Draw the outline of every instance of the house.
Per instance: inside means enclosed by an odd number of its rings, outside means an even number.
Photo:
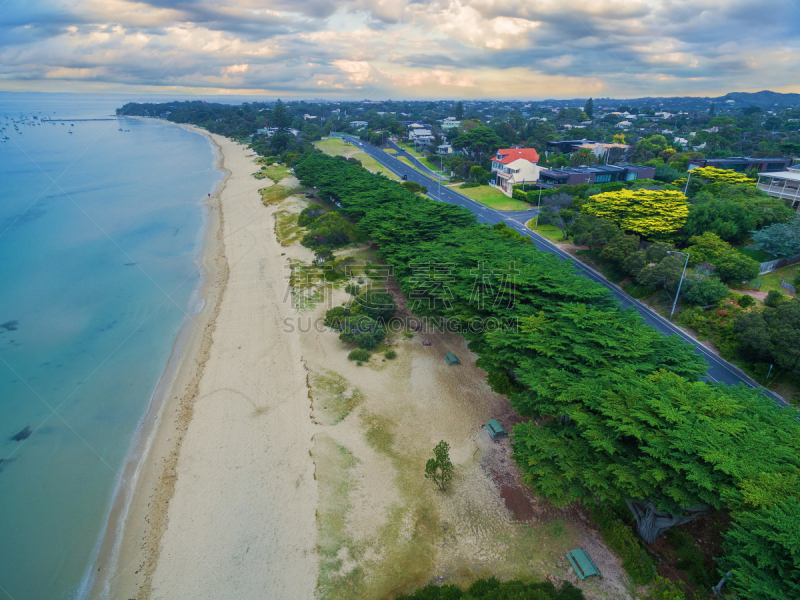
[[[460,127],[461,121],[457,120],[453,117],[447,117],[442,121],[441,126],[443,130],[452,129]]]
[[[615,127],[622,128],[627,128],[633,125],[632,124],[631,122],[626,120],[625,120],[618,122]]]
[[[532,148],[519,148],[515,149],[499,149],[492,161],[491,170],[495,178],[490,182],[491,186],[501,190],[507,197],[512,197],[513,185],[524,183],[532,183],[538,180],[540,168],[538,164],[539,156],[537,151]]]
[[[757,187],[772,197],[784,200],[791,205],[793,209],[800,213],[800,171],[796,170],[786,170],[777,172],[759,173]]]
[[[444,143],[437,146],[437,154],[442,155],[453,154],[453,149],[449,141]]]
[[[674,137],[674,142],[680,145],[684,149],[688,147],[689,143],[687,139],[686,138],[678,137]]]
[[[410,130],[408,137],[410,141],[416,145],[417,144],[429,145],[434,139],[433,133],[430,129],[420,128]]]
[[[720,169],[730,169],[743,174],[747,171],[756,170],[760,172],[777,172],[786,170],[792,163],[792,159],[784,158],[761,158],[739,157],[729,157],[731,158],[713,159],[690,159],[688,162],[688,171],[698,167],[712,167]]]
[[[542,170],[539,172],[538,187],[548,189],[557,188],[563,185],[572,185],[630,181],[638,179],[652,179],[655,174],[655,168],[637,165],[604,165],[571,167],[567,168]]]
[[[608,155],[611,150],[617,148],[621,150],[619,151],[623,154],[631,147],[627,144],[611,143],[585,143],[573,149],[589,149],[597,158],[599,160]]]
[[[552,141],[547,141],[547,149],[551,151],[557,151],[564,154],[568,154],[585,144],[597,144],[597,141],[590,140],[583,138],[585,139],[574,140]]]
[[[349,124],[351,128],[359,130],[364,128],[367,127],[368,123],[367,121],[358,120],[354,120],[349,123]]]

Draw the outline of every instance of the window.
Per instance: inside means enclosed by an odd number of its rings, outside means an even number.
[[[784,169],[785,167],[784,163],[768,163],[767,166],[766,171],[780,171]]]
[[[626,178],[627,182],[628,181],[636,180],[638,176],[638,173],[634,172],[628,172]]]
[[[611,180],[611,174],[597,174],[595,178],[595,183],[601,183],[610,182]]]

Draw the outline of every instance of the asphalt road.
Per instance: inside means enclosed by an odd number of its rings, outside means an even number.
[[[578,272],[590,279],[607,287],[624,308],[632,306],[639,312],[645,322],[665,335],[677,335],[684,341],[694,346],[696,352],[704,357],[709,366],[706,379],[731,385],[743,384],[749,387],[756,388],[782,406],[789,406],[785,400],[773,392],[763,387],[736,367],[718,356],[701,342],[684,331],[643,303],[629,296],[618,286],[608,281],[599,273],[579,261],[544,238],[531,232],[524,224],[535,215],[537,211],[501,212],[487,207],[446,186],[437,183],[391,155],[355,137],[343,134],[331,134],[349,141],[398,176],[407,176],[408,181],[413,181],[428,188],[428,196],[436,200],[458,205],[468,209],[476,215],[479,222],[491,225],[502,222],[524,235],[530,237],[539,250],[554,254],[562,260],[572,261]]]

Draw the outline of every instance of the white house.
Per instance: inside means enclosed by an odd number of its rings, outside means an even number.
[[[539,156],[537,151],[532,148],[520,148],[516,149],[499,149],[492,161],[491,170],[495,177],[490,185],[498,189],[508,197],[512,197],[513,185],[524,183],[532,183],[538,180],[540,168],[538,164]]]
[[[615,127],[622,128],[627,128],[631,126],[632,124],[630,121],[625,120],[618,122]]]
[[[442,129],[452,129],[460,127],[461,121],[457,120],[453,117],[447,117],[442,121],[441,125]]]
[[[362,129],[366,127],[367,127],[368,123],[367,121],[355,120],[349,123],[351,128],[358,129]]]
[[[453,150],[452,145],[448,142],[446,142],[437,146],[437,154],[441,155],[452,154]]]

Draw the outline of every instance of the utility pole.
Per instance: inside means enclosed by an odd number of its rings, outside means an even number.
[[[541,198],[542,188],[540,188],[539,191],[536,220],[536,228],[538,228],[539,213],[540,213]]]
[[[685,197],[687,195],[689,182],[691,177],[691,171],[689,171],[687,178],[686,187],[685,185],[684,193]]]
[[[677,302],[680,292],[685,273],[690,255],[689,253],[685,253],[678,251],[668,251],[667,254],[681,254],[686,256],[685,262],[682,274],[679,285],[670,315],[671,320],[675,311]]]

